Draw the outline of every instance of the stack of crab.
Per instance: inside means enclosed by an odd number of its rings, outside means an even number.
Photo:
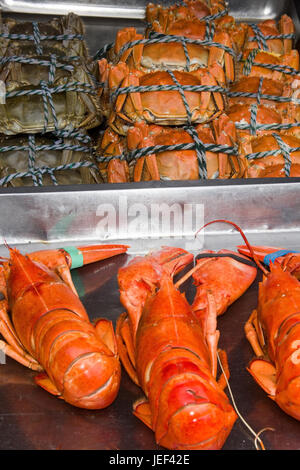
[[[236,125],[239,150],[240,157],[244,160],[245,172],[244,177],[273,177],[300,176],[300,86],[299,53],[293,47],[295,35],[295,29],[292,20],[287,15],[283,15],[278,23],[274,20],[268,20],[261,23],[248,25],[247,32],[241,58],[238,65],[237,79],[231,86],[228,95],[228,108],[227,115]]]
[[[96,164],[92,156],[92,142],[87,130],[99,125],[102,119],[95,84],[95,75],[97,68],[97,63],[90,59],[85,42],[83,23],[77,15],[70,14],[47,22],[21,22],[8,18],[0,18],[0,186],[29,186],[34,185],[94,183],[102,181]]]
[[[283,15],[278,26],[273,19],[258,25],[238,23],[228,13],[225,2],[221,0],[185,0],[181,6],[160,7],[149,3],[146,9],[147,27],[142,35],[133,28],[119,30],[114,44],[105,48],[105,55],[98,61],[102,85],[100,91],[102,110],[107,119],[107,127],[97,146],[99,167],[107,182],[119,182],[149,180],[219,179],[264,176],[295,176],[297,172],[299,125],[299,107],[294,95],[300,88],[298,54],[292,47],[294,32],[293,22],[287,15]]]
[[[235,81],[236,62],[245,38],[246,25],[236,25],[233,18],[228,15],[225,3],[221,0],[187,0],[181,6],[175,5],[165,8],[158,5],[148,4],[146,11],[147,26],[143,34],[139,34],[134,27],[119,31],[114,44],[106,48],[104,57],[99,60],[99,65],[102,87],[100,91],[102,107],[108,125],[97,146],[99,166],[108,182],[119,182],[149,180],[193,180],[211,178],[240,178],[244,172],[242,161],[238,156],[235,143],[236,137],[235,127],[226,114],[227,104],[227,88]]]

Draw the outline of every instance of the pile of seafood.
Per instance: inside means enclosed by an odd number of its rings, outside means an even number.
[[[23,365],[37,372],[35,383],[50,393],[76,407],[98,411],[111,405],[118,395],[121,381],[121,362],[131,380],[143,391],[143,396],[133,404],[133,414],[154,432],[156,444],[167,449],[200,450],[221,449],[240,415],[236,402],[228,397],[230,373],[226,352],[218,347],[221,332],[218,328],[218,317],[226,313],[227,309],[248,290],[260,270],[265,274],[259,285],[258,306],[244,326],[245,334],[256,355],[247,368],[258,384],[281,409],[296,420],[300,419],[299,377],[300,351],[299,309],[298,302],[300,272],[299,253],[274,247],[256,247],[251,245],[240,228],[231,221],[219,220],[210,222],[203,227],[215,222],[229,223],[241,233],[246,244],[237,247],[237,251],[224,250],[204,250],[195,255],[181,248],[167,246],[143,256],[135,256],[118,270],[117,278],[121,304],[127,310],[120,315],[114,328],[113,323],[104,317],[91,322],[74,286],[70,270],[127,252],[128,245],[101,245],[63,248],[39,251],[24,255],[17,250],[9,247],[10,258],[3,259],[0,264],[0,333],[4,339],[0,341],[0,350]],[[180,286],[192,280],[196,288],[193,300],[188,301]],[[258,433],[252,429],[257,449],[266,449]]]
[[[300,73],[298,51],[294,49],[295,29],[292,19],[286,14],[277,21],[267,20],[257,24],[236,23],[223,0],[187,0],[183,3],[165,7],[149,3],[146,8],[146,26],[143,33],[138,33],[134,27],[128,27],[118,31],[115,42],[98,51],[100,82],[100,105],[107,124],[105,131],[101,133],[97,146],[98,162],[101,173],[108,182],[120,182],[150,180],[186,180],[297,176],[299,172],[298,159],[300,155],[299,110]]]
[[[56,18],[48,22],[19,22],[10,18],[0,18],[0,49],[1,53],[0,70],[0,186],[20,186],[95,183],[103,181],[94,160],[92,140],[87,131],[100,125],[102,121],[96,86],[97,63],[90,58],[84,38],[84,27],[82,21],[77,15],[71,13],[64,17]]]

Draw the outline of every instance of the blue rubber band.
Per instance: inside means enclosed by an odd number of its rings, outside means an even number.
[[[269,254],[264,257],[263,262],[265,264],[268,266],[270,265],[270,262],[273,262],[278,258],[287,254],[296,253],[300,253],[300,251],[284,250],[279,250],[275,252]]]
[[[72,263],[70,269],[75,269],[79,267],[83,266],[83,255],[76,247],[72,246],[67,246],[69,247],[63,247],[63,248],[71,257],[71,261]]]

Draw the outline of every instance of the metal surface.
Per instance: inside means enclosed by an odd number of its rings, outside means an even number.
[[[253,182],[216,185],[208,181],[203,187],[192,184],[188,188],[175,183],[150,185],[145,183],[134,189],[129,185],[119,185],[117,191],[111,190],[111,185],[105,185],[104,190],[66,191],[59,193],[45,189],[34,189],[29,193],[20,190],[16,193],[8,190],[0,196],[0,214],[2,234],[10,245],[18,244],[23,253],[44,247],[56,247],[68,242],[77,243],[99,241],[97,207],[109,203],[116,207],[117,216],[125,216],[118,211],[119,197],[126,197],[129,209],[137,200],[147,207],[156,202],[204,204],[204,223],[217,218],[227,218],[239,224],[245,231],[252,244],[272,244],[288,248],[299,248],[299,204],[300,190],[299,179],[294,179],[288,184],[276,181]],[[132,383],[123,369],[120,392],[115,402],[105,410],[91,411],[77,409],[52,396],[33,383],[33,372],[7,358],[6,364],[0,365],[0,449],[108,449],[131,450],[160,449],[155,443],[153,433],[132,414],[132,403],[142,395],[140,389]],[[245,369],[253,354],[243,332],[243,325],[257,304],[257,281],[250,288],[217,322],[221,334],[220,347],[227,351],[231,373],[230,384],[239,411],[256,432],[269,426],[275,431],[265,431],[261,436],[267,449],[299,449],[300,435],[299,422],[288,416],[259,388]],[[126,263],[135,253],[168,244],[186,247],[186,242],[191,233],[187,232],[181,238],[155,237],[146,237],[152,234],[144,232],[143,238],[125,238],[126,232],[121,224],[119,240],[130,244],[129,254],[84,267],[72,272],[73,280],[91,319],[104,316],[115,322],[123,310],[119,300],[116,275],[119,268]],[[212,249],[233,248],[242,242],[241,237],[225,224],[216,224],[205,229],[204,247]],[[224,446],[224,450],[254,450],[254,437],[239,418]],[[188,281],[185,285],[188,300],[192,300],[194,293],[192,283]],[[3,257],[8,253],[3,246],[0,253]]]
[[[136,28],[141,32],[145,26],[144,20],[145,6],[148,2],[147,0],[116,0],[113,4],[107,0],[106,1],[94,0],[88,2],[83,0],[79,1],[67,1],[53,2],[33,0],[29,1],[5,0],[0,0],[0,7],[3,12],[3,16],[12,17],[22,20],[46,21],[55,15],[65,14],[72,12],[79,14],[83,19],[86,29],[86,40],[88,44],[91,55],[93,55],[102,47],[106,44],[114,42],[117,31],[122,28],[132,26]],[[300,24],[296,9],[294,0],[254,0],[249,2],[238,0],[229,0],[229,12],[237,21],[252,22],[256,22],[273,18],[278,19],[283,14],[288,14],[293,20],[295,24],[296,34],[298,40],[300,36]],[[161,0],[160,4],[172,3],[171,0]]]
[[[0,0],[0,6],[4,11],[33,14],[44,14],[57,15],[66,14],[71,11],[81,16],[104,18],[104,17],[117,18],[143,19],[145,8],[148,2],[147,0],[118,0],[112,3],[108,1],[92,0],[81,0],[77,1],[63,0],[59,2],[52,1],[26,0]],[[262,20],[266,18],[276,18],[285,13],[292,13],[294,10],[293,0],[267,0],[263,2],[259,0],[248,1],[245,9],[245,2],[237,0],[229,0],[230,13],[239,20],[248,21],[255,21]],[[160,4],[173,3],[170,1],[161,1]]]
[[[24,253],[43,248],[52,248],[64,245],[115,241],[130,244],[129,254],[81,268],[72,272],[74,282],[91,319],[104,316],[115,322],[123,309],[120,303],[116,277],[117,270],[135,254],[165,245],[189,247],[196,253],[201,247],[201,239],[196,242],[192,236],[201,223],[220,218],[231,220],[240,225],[252,244],[265,244],[300,249],[299,221],[300,178],[281,179],[186,182],[156,182],[131,184],[50,188],[0,189],[0,238],[12,246],[16,246]],[[75,408],[52,396],[34,384],[34,373],[7,357],[6,364],[0,364],[0,449],[109,449],[132,450],[157,449],[152,431],[132,415],[132,403],[142,395],[140,389],[134,385],[123,370],[120,392],[115,402],[105,410],[89,411]],[[243,325],[257,304],[257,280],[251,287],[217,322],[221,334],[220,346],[227,351],[231,373],[230,384],[239,411],[256,432],[269,426],[275,431],[265,431],[261,436],[267,449],[282,450],[300,449],[300,423],[288,416],[259,388],[246,370],[247,363],[254,355],[244,336]],[[85,9],[87,40],[92,54],[105,44],[113,41],[117,30],[125,26],[143,27],[140,19],[122,19],[121,2],[109,6],[111,18],[88,17],[89,12]],[[292,1],[277,0],[244,2],[236,0],[230,2],[231,13],[239,19],[251,21],[277,17],[284,13],[292,15],[299,33],[299,24]],[[241,237],[229,225],[217,224],[206,228],[204,235],[204,247],[210,249],[233,248],[242,242]],[[225,450],[254,450],[254,438],[239,418],[224,446]],[[27,11],[30,15],[16,14],[18,2],[5,0],[0,3],[7,15],[30,20],[39,18],[36,2],[22,2],[36,9]],[[155,204],[162,210],[169,209],[171,226],[163,232],[152,224],[151,209]],[[171,211],[176,207],[182,215],[185,205],[193,211],[192,224],[186,227],[175,223]],[[194,291],[191,283],[185,283],[188,300],[193,298]],[[133,230],[133,222],[143,213],[142,223]],[[137,6],[135,0],[122,5],[126,10]],[[7,249],[3,244],[0,248],[0,256],[7,256]],[[105,223],[109,211],[115,218]],[[42,13],[49,13],[44,1]],[[97,7],[96,2],[88,2],[91,8]],[[60,8],[65,7],[65,2],[59,2]],[[61,13],[55,4],[55,14]],[[138,2],[139,12],[144,3]],[[80,7],[84,8],[84,2],[79,2]],[[76,12],[74,2],[71,10]],[[117,8],[119,14],[114,18]]]

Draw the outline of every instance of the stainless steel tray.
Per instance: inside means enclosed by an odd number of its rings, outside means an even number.
[[[133,256],[166,245],[181,246],[195,252],[203,246],[211,249],[232,248],[242,242],[241,238],[229,225],[217,224],[207,228],[202,239],[194,240],[193,235],[200,224],[216,219],[229,219],[241,226],[252,244],[266,244],[299,249],[299,218],[300,178],[278,179],[187,182],[157,182],[98,186],[23,188],[0,188],[0,239],[25,252],[73,244],[108,242],[128,243],[131,247],[126,255],[72,271],[74,282],[91,318],[106,316],[114,322],[123,310],[119,300],[116,277],[117,270]],[[120,392],[115,402],[105,410],[91,411],[77,409],[52,396],[34,384],[32,372],[6,357],[6,363],[0,366],[0,449],[61,449],[134,450],[157,449],[153,433],[133,416],[131,411],[133,401],[141,396],[141,390],[134,385],[123,370]],[[227,350],[231,373],[230,384],[240,413],[256,431],[271,426],[275,431],[266,431],[262,436],[266,449],[283,450],[299,449],[300,435],[299,422],[283,413],[254,382],[246,370],[247,363],[254,355],[244,336],[243,325],[257,304],[257,280],[242,298],[238,300],[217,323],[221,333],[220,346]],[[111,17],[85,17],[88,43],[92,54],[105,44],[114,41],[116,30],[127,25],[143,27],[140,17],[123,18],[114,16],[121,3],[116,3]],[[230,4],[232,14],[238,19],[253,21],[275,17],[288,12],[299,25],[293,1],[277,0],[245,2],[234,0]],[[224,450],[254,450],[253,436],[238,419],[224,446]],[[170,214],[170,230],[156,231],[151,225],[151,207],[155,204]],[[171,214],[175,204],[181,215],[185,206],[192,212],[191,225],[175,225]],[[27,14],[7,11],[16,6],[17,2],[2,1],[1,5],[8,16],[36,19],[35,11],[27,10]],[[142,226],[139,231],[129,231],[130,223],[140,210],[145,212]],[[115,223],[104,224],[108,209],[115,215]],[[193,298],[193,288],[189,283],[186,292],[189,299]],[[6,246],[0,245],[0,256],[7,256]],[[71,9],[76,12],[74,2]]]
[[[140,30],[145,29],[144,17],[147,0],[118,0],[114,3],[107,0],[64,0],[57,2],[52,1],[24,0],[0,0],[0,5],[3,15],[20,19],[38,20],[45,21],[51,17],[72,12],[76,13],[82,17],[86,27],[86,39],[92,56],[106,44],[114,42],[116,33],[120,28],[132,26]],[[297,11],[297,0],[254,0],[250,2],[243,0],[229,0],[229,12],[238,21],[251,22],[255,23],[267,19],[278,19],[283,14],[288,14],[294,20],[296,32],[296,42],[300,36],[300,23]],[[152,3],[170,4],[173,0],[164,0]]]
[[[113,186],[105,184],[102,190],[88,186],[81,190],[66,188],[59,192],[45,188],[34,188],[28,192],[7,190],[0,195],[1,236],[11,245],[16,245],[25,253],[36,249],[81,243],[93,243],[114,240],[132,245],[127,254],[72,271],[74,282],[91,319],[104,315],[114,323],[123,310],[119,300],[116,276],[117,270],[135,254],[169,244],[185,247],[193,241],[192,235],[197,227],[193,225],[221,218],[232,220],[244,230],[252,244],[272,244],[288,248],[299,248],[299,214],[300,180],[292,178],[288,185],[278,179],[240,182],[235,180],[231,185],[209,181],[200,186],[194,183],[183,186],[179,183],[139,183],[136,187],[129,184]],[[0,449],[46,449],[153,450],[157,449],[152,432],[132,415],[132,403],[142,395],[140,389],[133,384],[123,369],[120,392],[115,402],[105,410],[91,411],[77,409],[50,395],[33,383],[34,373],[8,358],[6,364],[0,365]],[[245,369],[253,354],[243,332],[243,325],[257,304],[257,280],[251,287],[217,322],[221,333],[220,346],[227,351],[231,374],[230,383],[239,411],[256,432],[268,426],[275,430],[267,431],[261,436],[267,449],[282,450],[299,448],[300,433],[299,422],[288,416],[259,388]],[[130,219],[133,206],[136,202],[148,209],[149,221],[151,204],[164,204],[170,208],[176,203],[180,208],[187,204],[194,208],[200,208],[198,220],[194,218],[190,228],[180,231],[171,228],[170,232],[160,236],[154,236],[144,223],[142,234],[137,237],[129,233],[125,215]],[[206,227],[203,240],[204,247],[212,249],[233,248],[242,242],[240,235],[226,224],[216,224]],[[238,418],[223,450],[254,450],[253,436]],[[116,232],[100,237],[99,225],[108,207],[114,207],[117,218]],[[186,291],[189,301],[193,298],[194,292],[191,283],[186,283]],[[1,257],[7,254],[6,247],[0,249]],[[194,245],[191,251],[197,252],[198,246]],[[201,206],[204,218],[201,222]],[[128,210],[124,210],[126,201]]]

